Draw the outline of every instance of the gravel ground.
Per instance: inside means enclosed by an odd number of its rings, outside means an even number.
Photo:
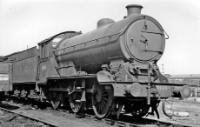
[[[194,101],[189,98],[190,99],[184,100],[174,99],[170,99],[166,102],[166,106],[165,108],[167,113],[171,115],[171,117],[167,117],[166,114],[165,116],[162,110],[162,102],[160,103],[158,108],[160,115],[160,121],[168,121],[172,123],[182,124],[193,127],[200,127],[200,102]],[[148,117],[151,118],[152,118],[152,116]],[[154,116],[153,119],[156,119]]]
[[[15,106],[22,107],[20,108],[12,109],[14,110],[18,113],[32,117],[40,120],[44,120],[50,123],[53,123],[53,125],[57,125],[61,127],[80,127],[78,126],[85,127],[113,127],[113,126],[106,124],[106,123],[89,116],[87,116],[84,118],[76,118],[76,116],[68,111],[64,110],[63,112],[61,108],[61,111],[51,110],[51,108],[47,108],[43,110],[34,109],[33,107],[26,105],[26,106],[20,104]],[[188,125],[194,126],[195,127],[199,127],[200,125],[200,103],[198,102],[191,101],[185,100],[178,100],[174,99],[169,101],[171,102],[166,104],[166,110],[168,110],[168,113],[175,113],[173,117],[169,118],[165,116],[162,112],[161,108],[161,104],[159,105],[160,119],[160,120],[169,121],[177,123],[185,123]],[[31,120],[11,113],[5,112],[0,110],[0,127],[48,127],[48,125],[43,124],[43,123]],[[154,127],[157,125],[148,125],[148,124],[144,127]],[[181,113],[176,113],[176,112],[180,112]],[[157,118],[154,119],[157,120]]]
[[[22,117],[21,116],[10,113],[4,111],[0,111],[0,127],[50,127],[40,122],[38,122]]]

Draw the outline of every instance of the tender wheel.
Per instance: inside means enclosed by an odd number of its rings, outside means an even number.
[[[69,102],[71,110],[75,113],[78,113],[82,108],[82,103],[81,99],[82,95],[82,92],[76,92],[72,93],[69,97]]]
[[[93,87],[93,91],[94,89],[92,96],[92,104],[93,110],[95,114],[95,116],[99,119],[101,119],[107,116],[107,113],[108,115],[112,104],[113,98],[113,91],[112,87],[107,85],[108,86],[101,86],[97,84],[96,83]]]
[[[58,93],[54,92],[52,92],[51,99],[51,101],[50,101],[53,108],[54,109],[56,109],[60,106],[61,102],[61,97]]]

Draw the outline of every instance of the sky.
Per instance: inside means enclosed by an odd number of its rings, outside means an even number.
[[[96,28],[97,21],[102,18],[110,18],[116,21],[121,20],[127,14],[125,7],[128,4],[140,4],[144,7],[141,13],[149,15],[158,20],[170,37],[166,42],[166,45],[164,54],[159,61],[158,64],[162,72],[169,74],[200,74],[200,0],[0,0],[0,56],[6,55],[35,46],[41,41],[53,35],[61,32],[70,30],[88,32]]]

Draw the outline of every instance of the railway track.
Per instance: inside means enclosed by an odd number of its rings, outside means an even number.
[[[0,110],[15,114],[13,116],[18,115],[24,117],[31,120],[43,123],[43,125],[47,125],[51,127],[80,127],[78,126],[85,127],[102,127],[100,126],[109,127],[188,127],[191,125],[180,124],[182,123],[177,123],[174,121],[157,120],[152,118],[134,119],[131,116],[127,115],[122,115],[120,119],[121,120],[118,120],[114,118],[106,118],[102,120],[97,120],[91,113],[87,113],[84,118],[78,119],[80,118],[75,118],[76,116],[68,111],[64,109],[54,110],[48,107],[45,109],[36,109],[28,105],[26,105],[18,104],[5,102],[0,105]]]

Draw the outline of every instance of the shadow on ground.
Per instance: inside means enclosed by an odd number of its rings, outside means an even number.
[[[20,108],[20,107],[7,104],[4,104],[0,103],[0,107],[10,110],[15,110]]]

